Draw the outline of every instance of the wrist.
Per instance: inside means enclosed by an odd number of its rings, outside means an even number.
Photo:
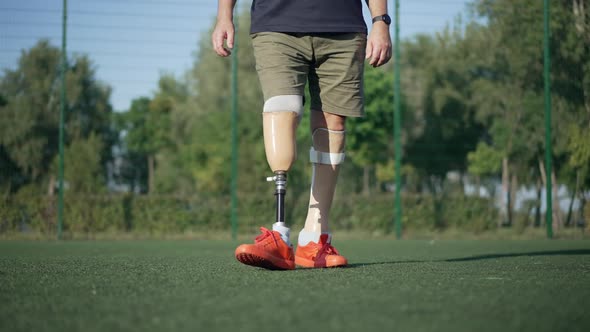
[[[371,29],[371,32],[374,32],[373,31],[379,34],[389,34],[390,32],[389,28],[391,27],[383,22],[377,22],[375,23],[374,23]]]
[[[390,25],[389,25],[384,22],[378,21],[380,22],[377,22],[373,23],[373,28],[382,29],[390,30],[389,29]]]
[[[391,24],[391,18],[386,12],[385,14],[376,16],[372,18],[372,21],[373,25],[377,25],[378,23],[382,23],[388,26]]]
[[[233,23],[233,15],[229,14],[231,15],[218,15],[217,18],[217,23]]]

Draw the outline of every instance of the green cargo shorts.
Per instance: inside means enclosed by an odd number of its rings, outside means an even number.
[[[366,40],[366,35],[361,33],[332,33],[304,34],[269,32],[260,32],[251,35],[256,63],[256,68],[262,88],[265,101],[272,97],[280,95],[304,95],[305,82],[309,82],[309,90],[311,98],[311,109],[351,117],[360,117],[364,115],[363,96],[363,74]]]

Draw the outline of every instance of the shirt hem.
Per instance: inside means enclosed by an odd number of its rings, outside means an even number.
[[[365,35],[368,31],[366,27],[362,26],[347,26],[329,27],[323,26],[319,27],[309,26],[302,27],[279,26],[274,26],[271,25],[267,26],[260,26],[251,28],[250,33],[269,32],[277,32],[300,33],[365,33]]]

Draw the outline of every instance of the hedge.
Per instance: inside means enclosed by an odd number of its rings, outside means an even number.
[[[189,232],[226,230],[230,228],[230,196],[192,197],[123,194],[101,195],[66,195],[64,209],[64,231],[75,233],[108,233],[175,234]],[[498,212],[490,199],[459,195],[436,199],[429,195],[402,195],[403,229],[429,230],[453,227],[475,232],[480,232],[496,227]],[[335,198],[330,218],[333,229],[344,230],[360,230],[386,233],[393,230],[394,198],[392,194],[379,194],[368,196],[353,194]],[[57,204],[55,196],[17,194],[0,199],[0,233],[35,232],[47,234],[56,232]],[[274,220],[274,203],[272,196],[263,198],[240,194],[238,209],[239,230],[243,233],[253,233],[261,225],[269,226]],[[298,196],[287,196],[287,220],[295,228],[303,226],[307,211],[308,195],[304,193]]]

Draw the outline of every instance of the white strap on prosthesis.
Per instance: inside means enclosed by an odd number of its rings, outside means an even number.
[[[301,117],[303,110],[303,96],[297,95],[280,95],[272,97],[265,101],[263,108],[263,112],[293,112],[297,113],[298,117]]]
[[[336,165],[340,164],[344,161],[345,157],[345,153],[332,153],[317,151],[312,147],[310,149],[310,161],[313,163],[331,165]]]

